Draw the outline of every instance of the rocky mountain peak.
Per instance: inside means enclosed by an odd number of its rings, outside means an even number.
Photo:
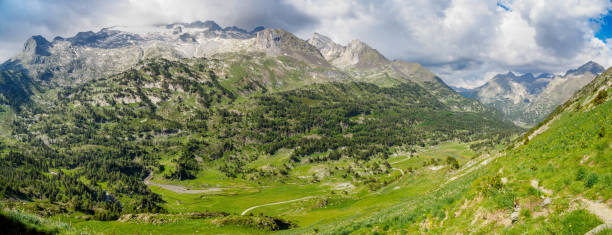
[[[65,39],[65,40],[70,42],[74,46],[78,46],[109,49],[114,48],[118,48],[133,45],[138,42],[143,41],[143,38],[137,34],[122,31],[109,28],[104,28],[99,31],[95,33],[91,31],[81,32],[78,33],[73,37]]]
[[[336,66],[342,68],[347,68],[368,69],[379,68],[390,63],[385,57],[376,50],[372,48],[362,41],[356,39],[351,41],[345,46],[336,43],[328,37],[315,32],[307,42],[319,49],[327,61]]]
[[[230,26],[223,28],[215,22],[210,20],[202,22],[203,21],[197,21],[189,23],[175,23],[162,26],[169,30],[171,30],[173,35],[179,35],[179,39],[184,42],[197,42],[197,35],[199,34],[207,38],[215,38],[246,39],[255,37],[255,33],[265,29],[263,26],[259,26],[250,31],[240,28],[236,26]]]
[[[506,84],[510,82],[514,82],[524,84],[529,84],[535,82],[537,78],[532,74],[534,73],[527,73],[519,75],[511,71],[508,72],[504,74],[498,74],[492,78],[492,81],[494,81],[497,83]]]
[[[24,53],[32,55],[49,56],[50,54],[48,50],[50,46],[51,48],[51,43],[42,36],[41,35],[37,35],[29,38],[24,45]]]
[[[576,69],[572,69],[567,71],[565,75],[565,76],[572,75],[576,76],[584,74],[588,72],[589,72],[594,75],[597,75],[602,73],[606,70],[602,66],[592,61],[590,61]]]
[[[176,26],[181,26],[185,28],[194,28],[212,30],[210,31],[224,30],[214,21],[208,20],[203,22],[201,21],[196,21],[189,23],[175,23],[167,25],[166,26],[167,29],[171,29],[175,27]]]
[[[325,49],[331,47],[341,47],[341,46],[333,41],[328,37],[318,33],[316,32],[306,41],[319,49]]]
[[[336,43],[326,36],[315,32],[307,41],[310,44],[314,46],[319,50],[326,60],[331,62],[335,59],[341,56],[344,51],[344,47]]]
[[[312,64],[319,65],[329,66],[329,64],[318,49],[314,46],[292,34],[282,29],[265,29],[256,33],[255,42],[257,47],[269,53],[280,55],[288,55],[308,62]]]
[[[553,78],[555,75],[551,73],[543,73],[539,74],[536,78],[536,79],[547,78]]]
[[[496,108],[504,113],[511,119],[518,123],[525,125],[533,125],[543,118],[558,105],[566,101],[572,94],[591,81],[597,75],[604,72],[604,68],[594,62],[590,61],[578,68],[569,70],[562,76],[549,73],[542,73],[536,76],[531,73],[527,73],[519,75],[512,72],[496,75],[490,81],[483,85],[468,92],[461,92],[466,96],[475,98],[485,104]]]
[[[498,74],[493,77],[492,80],[506,79],[510,79],[518,77],[511,71],[506,72],[508,73],[502,74]]]
[[[266,49],[280,49],[281,45],[281,40],[288,40],[284,37],[288,36],[286,31],[278,29],[266,29],[256,33],[256,41],[259,46]]]
[[[40,36],[34,36],[27,40],[24,46],[24,50],[10,59],[11,63],[5,63],[7,68],[24,68],[33,79],[49,81],[51,86],[69,86],[88,81],[93,78],[104,76],[122,71],[147,58],[158,57],[173,59],[208,56],[219,53],[258,50],[253,47],[255,34],[264,28],[258,27],[250,31],[233,26],[223,28],[213,21],[196,21],[189,23],[177,23],[165,25],[133,26],[115,26],[95,31],[84,31],[67,38],[57,37],[51,42]]]

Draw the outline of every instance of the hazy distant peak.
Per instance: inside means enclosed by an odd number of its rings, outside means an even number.
[[[516,75],[511,71],[509,71],[505,74],[500,74],[497,76],[512,77],[516,77]]]
[[[258,26],[256,27],[251,31],[249,33],[253,34],[263,30],[266,28],[263,26]]]
[[[539,74],[536,78],[536,79],[545,78],[553,78],[555,75],[551,73],[543,73]]]
[[[222,29],[216,22],[209,20],[203,22],[201,21],[196,21],[189,23],[175,23],[166,25],[167,30],[168,29],[172,29],[176,26],[181,26],[187,28],[197,28],[202,29],[206,28],[206,29],[214,31],[215,30],[222,30]]]
[[[595,75],[597,75],[602,73],[606,70],[602,66],[592,61],[590,61],[576,69],[572,69],[567,71],[565,75],[565,76],[572,75],[581,75],[586,73],[589,72]]]

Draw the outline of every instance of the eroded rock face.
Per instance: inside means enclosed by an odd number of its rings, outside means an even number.
[[[345,47],[342,46],[332,41],[329,37],[322,35],[318,33],[315,33],[306,41],[310,44],[314,46],[319,50],[326,60],[331,61],[336,59],[341,56],[341,54],[345,52]]]
[[[303,40],[288,32],[280,29],[266,29],[256,33],[256,48],[264,51],[270,54],[277,55],[281,55],[293,57],[313,65],[316,65],[329,67],[330,65],[317,48]]]
[[[52,44],[43,37],[39,35],[35,35],[37,36],[33,36],[26,41],[23,52],[24,53],[32,55],[47,56],[51,55],[50,54],[48,50],[51,45]]]
[[[354,68],[359,69],[382,69],[391,62],[376,50],[359,40],[353,40],[345,46],[340,45],[332,41],[329,37],[316,33],[314,33],[308,41],[309,43],[317,48],[325,58],[328,61],[335,66],[344,69]]]
[[[57,37],[51,42],[40,36],[34,36],[27,40],[21,53],[10,59],[1,65],[0,70],[18,70],[25,71],[35,80],[51,86],[70,86],[77,85],[95,78],[106,76],[126,70],[144,59],[158,57],[174,60],[174,59],[209,56],[214,54],[244,50],[249,51],[255,50],[253,41],[257,32],[262,31],[261,26],[250,31],[234,27],[222,28],[213,21],[197,21],[190,23],[179,23],[146,27],[133,28],[123,27],[105,28],[97,32],[90,31],[77,33],[74,37],[67,38]]]

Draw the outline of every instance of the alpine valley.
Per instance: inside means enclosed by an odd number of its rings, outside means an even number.
[[[33,36],[26,41],[22,52],[0,65],[0,219],[4,232],[11,234],[338,234],[463,234],[467,233],[552,234],[609,234],[612,226],[612,104],[611,100],[612,72],[592,62],[563,75],[501,74],[479,88],[456,92],[440,78],[418,63],[389,59],[358,39],[343,46],[316,32],[306,41],[282,29],[222,27],[210,20],[144,27],[114,27],[79,33],[70,38]]]

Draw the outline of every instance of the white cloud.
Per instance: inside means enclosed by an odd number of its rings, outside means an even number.
[[[437,73],[451,85],[475,86],[481,84],[495,72],[505,72],[510,70],[520,72],[559,72],[576,67],[590,60],[594,60],[606,67],[612,65],[612,57],[609,44],[594,37],[596,27],[591,20],[598,18],[612,9],[612,3],[606,0],[586,0],[582,1],[568,0],[510,0],[501,2],[508,10],[497,5],[498,1],[447,0],[431,1],[427,0],[405,1],[393,0],[373,3],[364,1],[352,1],[335,9],[336,2],[321,0],[300,1],[287,0],[313,17],[320,19],[321,24],[311,29],[328,35],[342,43],[355,38],[361,39],[391,58],[401,58],[422,63]],[[309,32],[300,32],[301,36],[306,37]]]

